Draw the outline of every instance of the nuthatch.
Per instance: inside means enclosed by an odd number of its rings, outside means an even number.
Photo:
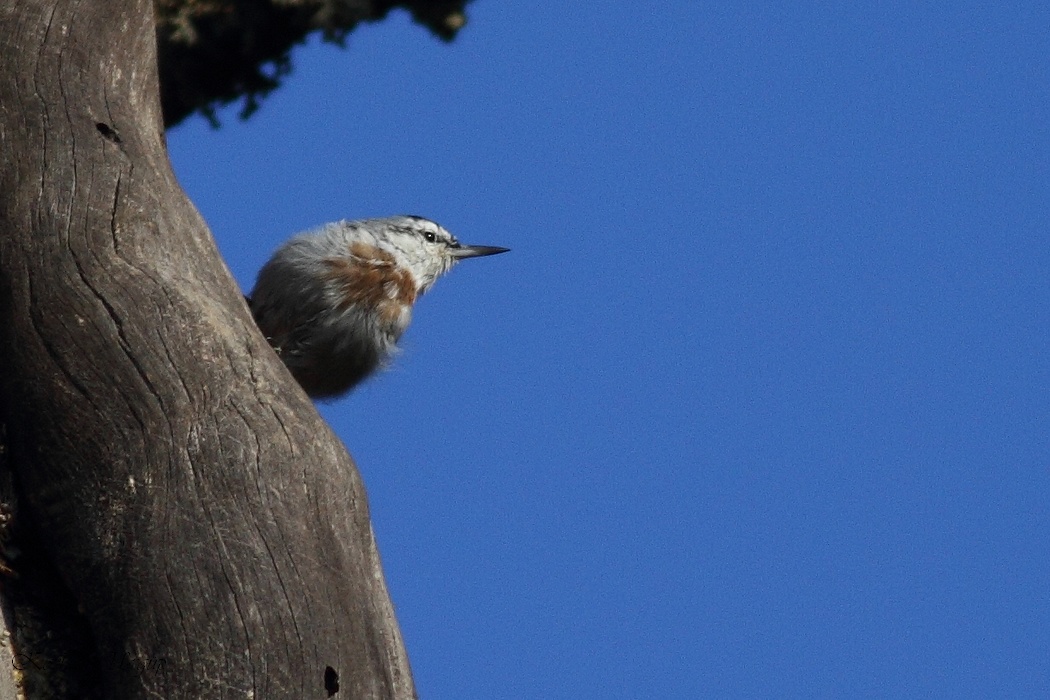
[[[314,397],[330,397],[346,392],[386,362],[396,350],[396,343],[409,324],[413,302],[461,259],[504,253],[508,248],[461,245],[454,236],[438,224],[418,216],[397,216],[388,218],[335,222],[295,236],[284,244],[263,267],[248,302],[259,327],[306,393]]]

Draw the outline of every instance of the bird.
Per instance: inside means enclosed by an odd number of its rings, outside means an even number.
[[[439,224],[420,216],[404,215],[383,218],[335,221],[296,235],[281,245],[260,271],[253,289],[246,298],[257,326],[305,392],[313,398],[333,398],[349,391],[374,372],[387,365],[397,350],[397,343],[411,321],[413,303],[460,260],[509,252],[507,248],[464,244]]]

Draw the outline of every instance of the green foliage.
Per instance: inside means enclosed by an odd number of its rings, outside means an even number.
[[[166,127],[172,126],[198,111],[217,126],[216,107],[242,99],[241,118],[249,117],[259,106],[260,100],[277,87],[292,70],[290,50],[313,32],[321,32],[324,39],[342,45],[348,35],[359,23],[382,20],[393,8],[401,7],[410,12],[415,21],[425,26],[443,40],[451,41],[466,21],[464,9],[469,0],[200,0],[155,0],[162,105]]]

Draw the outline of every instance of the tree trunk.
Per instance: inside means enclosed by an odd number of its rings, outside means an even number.
[[[153,10],[150,0],[15,0],[0,7],[0,415],[5,443],[0,450],[8,572],[0,574],[16,672],[29,697],[184,698],[411,698],[415,696],[406,655],[384,583],[360,478],[350,457],[260,335],[202,220],[178,186],[167,159],[159,107]]]

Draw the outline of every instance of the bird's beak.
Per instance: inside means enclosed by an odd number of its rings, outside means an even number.
[[[508,248],[489,246],[477,246],[461,245],[448,250],[452,257],[458,259],[487,256],[508,252]]]

